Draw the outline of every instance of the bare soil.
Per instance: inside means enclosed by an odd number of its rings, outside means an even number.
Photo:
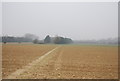
[[[52,46],[48,45],[34,45],[32,44],[28,45],[24,44],[26,45],[22,44],[5,44],[3,45],[2,46],[2,77],[4,78],[11,74],[13,72],[19,69],[21,69],[21,68],[29,63],[30,63],[34,60],[38,58],[46,53],[56,47],[57,46],[50,45]]]
[[[118,47],[116,46],[74,46],[70,45],[52,46],[44,46],[44,44],[42,48],[38,44],[38,46],[31,45],[29,46],[23,45],[25,53],[23,53],[23,50],[18,50],[17,47],[20,49],[19,45],[8,45],[6,46],[2,46],[4,47],[3,52],[3,72],[7,74],[8,75],[10,75],[10,73],[15,71],[16,68],[18,69],[21,69],[16,67],[19,67],[16,65],[22,63],[20,64],[23,66],[27,65],[27,63],[32,61],[35,59],[39,59],[37,58],[46,53],[46,51],[49,52],[47,51],[54,50],[53,51],[48,54],[50,55],[45,56],[45,58],[43,58],[43,60],[38,61],[35,65],[31,65],[31,68],[25,69],[25,71],[19,75],[18,76],[14,76],[11,78],[24,79],[118,79]],[[16,56],[11,56],[9,55],[14,54],[12,50],[11,52],[10,49],[14,50]],[[14,71],[9,72],[8,70],[10,70],[11,66]],[[40,48],[43,49],[43,52],[37,50],[41,49]],[[59,48],[53,50],[54,49],[53,48],[57,47]],[[14,59],[18,59],[16,61],[12,60]],[[18,60],[20,60],[21,58],[22,62]],[[24,63],[24,61],[26,61],[25,64]],[[6,55],[6,56],[4,55],[5,53]],[[27,50],[30,49],[32,50]],[[33,55],[36,54],[38,55]],[[29,54],[29,58],[28,56]],[[11,58],[11,62],[10,60]],[[12,54],[9,54],[10,53]],[[33,58],[34,56],[34,59]],[[13,63],[14,62],[16,63]],[[12,65],[13,64],[15,65]],[[5,74],[4,75],[5,77]]]

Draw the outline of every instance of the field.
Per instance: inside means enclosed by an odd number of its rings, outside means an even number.
[[[3,78],[7,78],[28,79],[60,79],[75,79],[117,79],[118,77],[118,47],[116,46],[100,46],[94,45],[96,46],[84,45],[52,45],[26,44],[5,44],[1,47],[3,47],[2,52],[2,64]]]
[[[18,69],[19,69],[31,62],[36,59],[43,55],[47,52],[55,47],[56,46],[49,46],[39,45],[41,46],[37,45],[28,45],[24,44],[26,45],[16,44],[5,44],[7,45],[3,45],[2,48],[2,68],[3,74],[2,72],[3,78],[7,76]]]

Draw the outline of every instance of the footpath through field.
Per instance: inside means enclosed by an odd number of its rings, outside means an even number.
[[[74,78],[77,79],[117,79],[118,77],[118,49],[117,47],[105,46],[75,46],[69,45],[71,46],[63,45],[63,46],[61,45],[50,51],[38,59],[34,61],[27,66],[23,69],[18,70],[7,78],[27,79],[71,79],[69,78],[74,79]]]
[[[54,51],[60,47],[60,46],[57,47],[51,50],[42,56],[41,56],[37,59],[33,61],[33,62],[28,64],[28,65],[23,67],[23,68],[18,70],[14,72],[6,78],[10,79],[14,79],[19,76],[21,76],[19,75],[23,73],[34,66],[38,63],[42,61],[43,59],[44,61],[44,57],[45,58]]]

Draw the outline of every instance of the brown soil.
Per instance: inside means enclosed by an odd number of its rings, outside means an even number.
[[[17,70],[22,68],[24,66],[36,59],[43,55],[49,51],[56,47],[57,46],[43,45],[34,45],[32,44],[28,45],[24,44],[26,45],[22,44],[4,44],[2,47],[2,77],[4,78],[11,74],[13,72]]]
[[[53,51],[42,60],[37,62],[35,65],[31,66],[31,68],[27,69],[25,69],[25,71],[19,75],[15,77],[13,75],[13,78],[22,79],[71,79],[69,78],[74,79],[117,79],[118,77],[118,47],[116,46],[75,46],[69,45],[67,46],[63,45],[59,47],[57,47],[59,48]],[[35,51],[36,50],[42,47],[38,46],[33,46],[31,44],[31,55],[32,57],[30,58],[33,58],[33,53],[36,54]],[[19,53],[21,52],[22,53],[21,51],[16,51],[16,57],[13,58],[21,59],[20,58]],[[10,73],[8,72],[7,72],[10,67],[9,68],[3,64],[5,68],[7,67],[7,69],[3,71],[6,73]],[[26,61],[31,57],[27,57],[27,59],[26,59],[21,58],[24,62],[26,60]],[[56,46],[51,47],[44,46],[46,49],[51,48],[52,51],[52,48]],[[12,64],[13,60],[9,63],[7,60],[6,64]],[[30,49],[30,46],[29,46],[23,50],[28,50],[29,47]],[[16,64],[13,65],[15,65],[18,63],[20,63],[20,61],[16,61]],[[28,53],[28,51],[26,51],[26,52],[22,57]],[[12,69],[14,70],[17,66],[14,66]],[[2,50],[7,52],[8,50],[8,49],[6,50]],[[36,52],[42,54],[41,53],[41,52],[38,51]],[[5,58],[4,56],[4,59],[8,59],[7,57]],[[16,49],[17,48],[14,48],[14,52]],[[9,59],[14,57],[11,56]],[[16,46],[14,47],[18,47],[20,46]],[[38,55],[39,57],[40,55],[38,53]],[[35,57],[37,58],[37,54]],[[5,47],[9,47],[9,44],[8,46]],[[11,53],[12,54],[13,50]],[[23,61],[22,63],[24,64]],[[24,47],[26,47],[25,45]],[[5,54],[4,52],[3,54]],[[35,49],[32,49],[33,48]],[[8,56],[8,53],[7,54]]]

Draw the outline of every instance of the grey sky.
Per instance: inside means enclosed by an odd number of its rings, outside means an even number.
[[[65,37],[69,37],[76,40],[83,39],[99,39],[112,37],[113,38],[118,36],[118,7],[117,2],[106,2],[102,3],[98,2],[97,3],[93,2],[79,2],[73,3],[75,2],[67,3],[55,3],[49,2],[51,3],[29,2],[4,2],[2,6],[3,12],[3,35],[9,35],[22,36],[26,33],[30,33],[38,35],[41,38],[39,39],[43,39],[48,34],[52,36],[59,35]]]
[[[2,34],[2,3],[0,3],[0,37]]]

